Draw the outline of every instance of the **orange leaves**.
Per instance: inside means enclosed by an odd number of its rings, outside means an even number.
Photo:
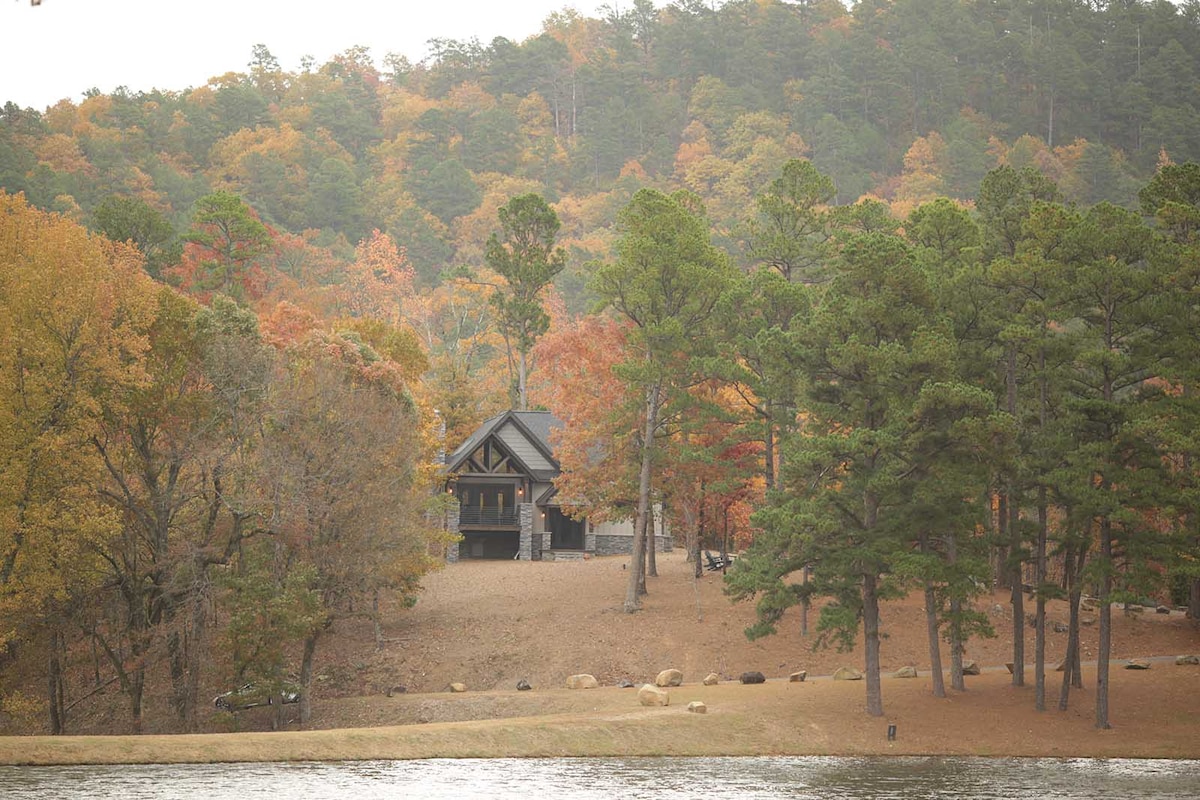
[[[388,235],[376,229],[356,247],[354,262],[346,267],[346,279],[343,285],[343,306],[352,316],[371,317],[395,324],[400,318],[401,309],[406,299],[412,295],[415,274],[404,253]]]

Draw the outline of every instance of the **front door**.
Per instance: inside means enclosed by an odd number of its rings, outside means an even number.
[[[584,550],[585,522],[573,519],[562,513],[557,506],[548,507],[546,520],[551,533],[551,549],[558,550]]]

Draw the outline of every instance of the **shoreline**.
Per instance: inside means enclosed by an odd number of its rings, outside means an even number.
[[[634,690],[613,688],[399,695],[394,698],[349,698],[342,702],[369,703],[399,724],[301,731],[120,736],[0,736],[0,765],[148,764],[392,760],[444,758],[697,756],[939,756],[1200,759],[1200,668],[1159,665],[1148,671],[1113,670],[1111,688],[1113,729],[1094,728],[1094,669],[1084,668],[1085,689],[1072,691],[1069,710],[1057,711],[1059,672],[1047,675],[1047,712],[1033,710],[1033,686],[1013,687],[1004,667],[968,678],[968,691],[934,699],[928,678],[883,680],[884,718],[866,716],[863,682],[820,680],[789,684],[786,679],[748,686],[729,682],[711,686],[692,684],[671,688],[669,707],[640,707]],[[685,708],[692,699],[706,703],[707,714],[689,713]],[[896,741],[887,741],[887,726],[897,726]]]

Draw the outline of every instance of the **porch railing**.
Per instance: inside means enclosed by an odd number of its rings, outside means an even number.
[[[460,526],[466,525],[475,526],[486,526],[519,527],[519,510],[515,507],[506,508],[494,507],[462,506],[460,510],[459,521]]]

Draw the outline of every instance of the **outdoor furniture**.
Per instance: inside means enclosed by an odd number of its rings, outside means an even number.
[[[723,570],[729,566],[734,559],[728,555],[721,555],[715,556],[709,551],[705,550],[704,554],[706,562],[705,568],[709,571]]]

